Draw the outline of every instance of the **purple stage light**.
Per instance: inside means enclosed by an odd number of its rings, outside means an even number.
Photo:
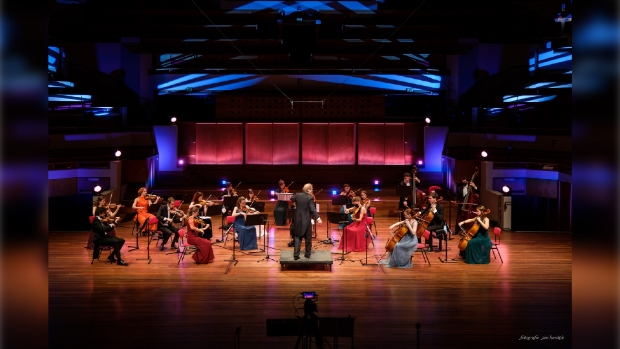
[[[487,152],[483,150],[481,153],[481,155],[484,159],[485,158],[489,155],[488,154]]]
[[[379,185],[379,181],[377,180],[375,180],[374,183],[375,185]]]
[[[183,159],[179,159],[178,162],[178,164],[182,166],[183,164],[184,166],[184,160]]]
[[[423,163],[423,160],[418,160],[417,163],[419,165],[423,165],[424,161]]]

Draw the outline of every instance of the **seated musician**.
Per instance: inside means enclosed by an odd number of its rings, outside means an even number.
[[[248,195],[247,200],[251,205],[251,203],[260,201],[259,199],[251,188],[249,189],[248,190]]]
[[[96,216],[96,212],[97,208],[101,208],[105,209],[106,215],[107,216],[103,218],[115,218],[113,221],[114,223],[118,222],[118,218],[116,218],[116,214],[117,214],[121,206],[122,205],[117,205],[115,211],[110,210],[110,205],[106,205],[106,200],[104,196],[101,196],[97,198],[93,207],[93,216],[97,217]],[[87,243],[85,248],[90,249],[94,249],[94,242],[95,236],[93,231],[91,229]],[[116,233],[115,229],[113,229],[109,231],[108,230],[107,235],[114,237],[116,237]]]
[[[343,234],[343,238],[340,242],[339,249],[346,247],[345,251],[354,252],[358,252],[365,251],[367,240],[365,235],[367,227],[365,219],[366,219],[366,210],[361,203],[361,197],[355,196],[352,200],[352,207],[345,209],[344,213],[350,214],[353,222],[344,228]]]
[[[226,197],[234,197],[238,196],[238,195],[236,191],[233,187],[231,182],[226,182],[226,186],[222,193],[220,194],[219,199],[222,200]],[[226,211],[224,216],[230,216],[234,207],[235,206],[225,206],[223,205]]]
[[[276,203],[274,210],[275,226],[284,226],[286,223],[286,211],[288,207],[288,201],[278,200]],[[284,180],[280,179],[278,183],[279,188],[275,191],[278,193],[288,192],[288,188],[286,188],[286,184]]]
[[[159,209],[157,214],[158,222],[158,230],[162,232],[163,236],[162,242],[160,247],[160,251],[164,251],[164,246],[167,242],[171,235],[174,234],[174,237],[171,243],[171,248],[176,249],[178,248],[177,244],[179,237],[178,229],[172,224],[174,218],[177,214],[174,205],[175,200],[173,197],[169,197],[165,205],[162,204]]]
[[[207,208],[208,206],[212,206],[215,204],[211,201],[202,200],[204,196],[202,192],[198,191],[194,195],[189,205],[189,209],[191,209],[195,206],[199,207],[199,216],[206,216]]]
[[[386,259],[379,262],[381,264],[386,264],[387,267],[410,268],[412,267],[412,254],[416,251],[418,243],[417,233],[418,222],[413,218],[414,212],[410,207],[404,211],[405,220],[396,223],[390,226],[390,231],[398,227],[400,229],[391,235],[395,238],[400,238],[393,247],[392,251],[388,253]],[[401,231],[399,230],[402,228],[406,229],[406,233],[402,236],[400,235]]]
[[[108,216],[114,218],[118,212],[122,205],[115,205],[116,207],[114,211],[111,210],[111,205],[107,204],[105,196],[101,196],[97,198],[97,199],[94,203],[92,211],[92,215],[95,216],[95,212],[97,207],[102,207],[106,208]]]
[[[360,192],[361,204],[366,208],[367,212],[368,212],[370,208],[371,200],[370,200],[366,191],[362,191]]]
[[[159,197],[148,196],[147,190],[145,187],[141,187],[138,191],[138,197],[133,201],[132,207],[138,214],[134,220],[138,219],[137,220],[142,231],[148,230],[155,231],[157,227],[157,224],[152,224],[146,227],[145,222],[154,215],[148,213],[148,209],[150,205],[159,201]]]
[[[120,251],[125,241],[124,239],[109,235],[109,232],[113,230],[116,224],[112,222],[108,223],[104,223],[107,213],[105,208],[101,207],[98,207],[95,212],[95,218],[91,224],[91,228],[95,236],[95,244],[101,246],[112,246],[113,250],[111,255],[107,258],[112,262],[116,262],[117,265],[126,266],[129,265],[122,260]],[[93,257],[96,257],[99,252],[97,248],[93,252]]]
[[[443,218],[444,214],[444,208],[439,202],[438,204],[439,196],[436,192],[431,192],[427,198],[429,203],[426,209],[421,212],[421,217],[425,217],[430,211],[434,214],[433,218],[426,228],[431,234],[427,242],[429,246],[429,252],[433,252],[433,236],[437,237],[439,241],[438,251],[442,251],[442,241],[446,238],[444,228],[445,227]]]
[[[188,219],[187,224],[187,244],[194,245],[199,249],[193,254],[192,259],[198,263],[203,264],[214,262],[214,255],[212,245],[210,240],[201,238],[205,231],[210,226],[203,226],[197,221],[199,220],[198,215],[199,207],[194,207],[188,211],[190,216]]]
[[[346,183],[343,185],[343,189],[342,192],[338,195],[342,195],[347,197],[347,204],[342,206],[340,212],[343,213],[347,213],[349,212],[345,212],[347,208],[351,206],[352,202],[352,200],[355,196],[355,192],[351,190],[350,185]],[[343,224],[339,225],[339,229],[345,228]],[[353,222],[353,218],[349,216],[349,222]]]
[[[234,228],[239,240],[240,250],[251,250],[258,249],[257,239],[256,232],[256,227],[252,226],[245,226],[245,219],[248,215],[253,214],[246,207],[246,199],[243,197],[238,197],[237,204],[234,208],[232,214],[235,218],[234,224]]]
[[[487,212],[484,206],[480,205],[476,209],[476,217],[459,222],[458,225],[462,227],[465,224],[477,222],[479,225],[476,235],[469,241],[464,252],[464,259],[467,264],[490,264],[490,253],[492,245],[492,242],[488,235],[489,223],[489,219],[484,212]]]

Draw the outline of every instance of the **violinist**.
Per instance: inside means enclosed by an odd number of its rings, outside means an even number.
[[[476,234],[468,243],[464,253],[465,257],[464,258],[466,263],[471,264],[490,264],[490,253],[492,245],[492,242],[488,235],[489,223],[489,218],[482,212],[487,212],[486,208],[480,204],[476,209],[476,217],[462,221],[457,224],[461,227],[469,223],[478,223],[479,226]]]
[[[245,226],[245,218],[249,215],[253,214],[246,206],[246,197],[238,197],[237,203],[232,212],[232,216],[235,217],[234,224],[234,229],[238,237],[240,248],[240,250],[253,250],[258,249],[257,241],[256,228],[253,226]]]
[[[429,248],[429,252],[433,252],[433,236],[437,237],[439,240],[438,252],[442,251],[442,241],[446,238],[445,234],[444,227],[445,226],[443,217],[444,215],[444,209],[442,205],[438,202],[439,196],[436,192],[431,192],[427,198],[428,200],[428,205],[426,209],[419,214],[423,217],[429,212],[433,212],[434,216],[432,220],[428,225],[426,229],[431,233],[428,241],[427,241]]]
[[[412,206],[410,201],[407,196],[401,196],[399,203],[399,210],[404,210],[409,207]],[[403,174],[403,181],[400,182],[399,186],[405,186],[410,187],[412,186],[411,173],[407,172]],[[416,185],[420,183],[420,180],[416,177],[414,175],[413,179],[416,183]]]
[[[95,217],[91,225],[91,228],[95,236],[96,245],[103,246],[113,246],[113,252],[108,258],[112,263],[115,262],[119,265],[123,266],[127,266],[128,264],[124,262],[121,258],[120,250],[124,244],[125,240],[109,234],[115,228],[116,224],[114,223],[104,223],[103,221],[106,217],[107,213],[105,208],[99,206],[95,211]],[[95,249],[93,252],[93,258],[99,253],[99,249]]]
[[[369,211],[371,202],[366,191],[361,191],[360,193],[361,203],[366,209],[368,211]]]
[[[187,243],[191,245],[195,245],[199,250],[193,254],[192,259],[200,264],[204,264],[213,262],[214,256],[212,245],[210,240],[200,238],[204,233],[205,229],[210,228],[210,225],[202,226],[200,225],[198,216],[199,208],[194,206],[189,212],[190,216],[187,223]]]
[[[223,197],[238,196],[237,192],[236,191],[233,187],[231,182],[226,182],[226,186],[219,197],[219,199],[222,199]]]
[[[198,191],[194,195],[189,205],[189,209],[193,208],[195,206],[199,207],[199,216],[206,216],[207,207],[209,206],[213,206],[215,204],[211,201],[209,201],[203,200],[203,193]]]
[[[414,213],[413,209],[409,208],[404,211],[405,220],[396,223],[390,226],[390,231],[392,231],[396,228],[402,229],[402,228],[406,229],[406,233],[394,246],[393,250],[389,252],[386,259],[379,261],[380,264],[384,264],[389,268],[395,267],[402,268],[412,268],[412,259],[411,257],[417,248],[418,240],[416,233],[418,227],[418,223],[414,218]]]
[[[122,205],[115,205],[110,204],[110,205],[107,204],[105,196],[102,196],[98,197],[93,206],[92,215],[95,216],[95,212],[97,207],[102,207],[106,208],[106,210],[108,217],[110,217],[114,218],[118,212]],[[115,208],[114,212],[112,209]]]
[[[288,201],[278,200],[276,203],[274,210],[275,226],[284,226],[286,223],[286,211],[288,207]],[[276,191],[276,193],[284,193],[289,191],[284,180],[280,179],[278,183],[279,188]]]
[[[459,204],[457,210],[457,216],[456,218],[457,222],[465,220],[468,215],[466,214],[474,208],[463,202],[465,198],[472,195],[476,195],[478,193],[478,189],[473,181],[469,182],[467,177],[463,176],[461,179],[461,184],[457,187],[456,194],[456,200]],[[466,209],[462,210],[465,205]]]
[[[351,189],[349,184],[345,183],[343,186],[343,191],[339,194],[347,197],[347,204],[342,206],[340,212],[343,213],[349,213],[346,211],[347,207],[350,207],[352,203],[352,200],[355,196],[355,192],[351,190]],[[339,229],[343,229],[344,225],[342,223],[340,226],[339,224]],[[349,222],[353,222],[353,218],[349,216]]]
[[[352,207],[345,209],[344,213],[350,214],[353,222],[345,227],[343,234],[347,234],[341,241],[339,245],[339,249],[346,247],[345,251],[356,252],[365,251],[367,240],[365,236],[366,230],[366,210],[361,203],[361,199],[359,196],[355,196],[352,200]],[[344,239],[345,243],[342,242]]]
[[[174,203],[175,201],[173,197],[168,197],[166,205],[161,205],[159,209],[157,214],[158,222],[158,226],[157,230],[161,231],[163,235],[163,239],[160,247],[160,251],[164,251],[164,246],[167,242],[171,235],[174,234],[174,237],[171,243],[171,249],[178,249],[177,243],[179,238],[178,228],[173,225],[173,218],[177,215],[177,211],[174,207]]]
[[[248,196],[247,201],[249,201],[251,205],[251,203],[260,201],[252,189],[248,189]]]
[[[138,221],[140,228],[144,228],[143,232],[147,227],[143,224],[153,215],[148,213],[148,209],[152,203],[156,203],[160,199],[159,197],[149,196],[145,187],[141,187],[138,191],[138,197],[133,201],[132,207],[137,213],[136,217],[133,219]],[[157,224],[153,224],[148,227],[148,230],[153,231],[157,230]]]

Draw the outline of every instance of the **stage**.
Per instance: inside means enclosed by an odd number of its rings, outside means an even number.
[[[136,237],[131,235],[131,224],[127,223],[116,232],[126,240],[121,256],[130,266],[122,267],[105,262],[106,253],[91,265],[92,250],[85,249],[88,232],[49,232],[49,329],[50,347],[83,347],[160,348],[196,345],[212,348],[232,348],[234,331],[239,327],[240,346],[246,348],[294,348],[295,337],[266,337],[266,319],[294,318],[293,297],[300,292],[313,291],[320,295],[316,303],[319,317],[355,317],[354,341],[356,348],[415,347],[417,322],[421,325],[419,333],[422,348],[563,348],[571,346],[572,258],[572,234],[547,232],[531,233],[503,232],[500,249],[504,264],[491,256],[491,263],[486,265],[468,265],[459,259],[457,263],[440,263],[445,253],[429,253],[431,266],[425,263],[420,253],[415,252],[411,269],[395,269],[361,265],[366,253],[356,251],[345,256],[356,261],[333,265],[330,272],[322,265],[281,269],[282,258],[294,250],[287,247],[289,227],[273,227],[273,221],[264,245],[262,238],[258,240],[259,251],[234,251],[238,263],[225,272],[233,253],[231,243],[213,243],[215,262],[205,265],[196,265],[189,255],[177,266],[177,254],[169,254],[169,247],[161,252],[151,245],[149,253],[153,262],[135,259],[147,257],[147,238],[139,237],[139,250],[128,252],[128,246],[136,245]],[[384,246],[389,236],[388,226],[396,221],[385,212],[377,212],[378,235],[373,248],[370,244],[368,262],[373,263],[385,252]],[[338,258],[338,241],[333,245],[321,243],[327,235],[340,240],[339,232],[333,224],[329,233],[325,223],[318,227],[318,237],[313,240],[313,257],[323,254]],[[563,340],[522,341],[521,336],[563,336]],[[449,242],[449,258],[456,258],[458,238]],[[350,348],[350,338],[339,338],[341,348]],[[215,229],[213,241],[220,236]],[[275,260],[264,259],[267,254]]]

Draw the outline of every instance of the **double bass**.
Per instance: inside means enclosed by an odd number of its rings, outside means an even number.
[[[466,248],[469,242],[477,233],[480,226],[478,219],[475,219],[472,223],[467,229],[459,242],[458,247],[460,251],[465,251]],[[489,212],[490,214],[490,209],[488,209],[484,212],[481,212],[480,218],[483,219]]]
[[[426,194],[421,190],[417,188],[417,184],[415,180],[418,170],[417,166],[413,165],[412,172],[411,184],[412,188],[412,193],[407,196],[407,203],[412,203],[414,204],[409,206],[412,208],[416,208],[420,210],[424,209],[424,205],[426,202]],[[413,194],[415,192],[415,199],[414,201]]]
[[[475,178],[479,173],[478,167],[476,167],[474,172],[470,180],[467,184],[468,187],[467,194],[464,196],[462,205],[456,220],[464,220],[473,218],[475,215],[473,212],[472,208],[478,204],[479,200],[478,195],[472,192],[471,185]]]

